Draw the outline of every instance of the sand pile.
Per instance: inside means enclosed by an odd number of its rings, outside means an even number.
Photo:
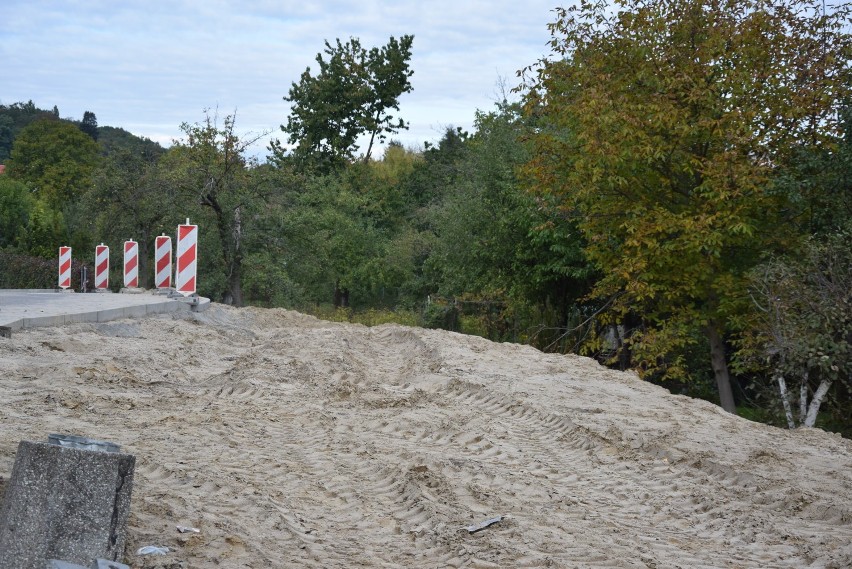
[[[260,568],[279,567],[756,567],[852,567],[852,442],[818,430],[784,431],[731,416],[708,403],[680,397],[581,357],[544,354],[534,349],[450,333],[388,325],[375,328],[329,323],[284,310],[234,309],[216,305],[205,313],[22,331],[0,341],[0,490],[11,471],[18,442],[59,432],[112,441],[138,457],[126,560],[136,567]],[[133,553],[143,545],[167,546],[173,551],[167,557],[138,557]],[[474,534],[464,528],[497,516],[504,519]],[[179,533],[178,525],[199,528],[200,533]]]

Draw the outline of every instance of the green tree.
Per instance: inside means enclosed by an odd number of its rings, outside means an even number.
[[[348,307],[353,304],[361,304],[378,276],[368,269],[381,254],[385,239],[368,214],[368,201],[364,195],[354,189],[348,180],[339,175],[329,175],[310,179],[305,192],[300,195],[292,211],[287,214],[288,223],[293,226],[292,234],[296,239],[291,243],[301,252],[293,261],[314,266],[294,268],[304,274],[299,280],[314,290],[313,299],[317,302],[326,302],[330,299],[335,307]],[[313,274],[314,286],[306,281],[304,271],[307,267]]]
[[[25,237],[30,220],[30,216],[35,205],[35,200],[26,185],[20,181],[14,180],[3,174],[0,178],[0,249],[18,246]]]
[[[838,145],[824,145],[816,146],[804,144],[799,148],[793,148],[793,157],[775,179],[778,190],[787,196],[791,207],[791,219],[799,231],[805,235],[820,234],[829,234],[843,227],[852,216],[852,101],[846,101],[840,109],[840,119],[843,135]]]
[[[759,368],[767,364],[776,383],[788,426],[794,428],[799,425],[813,428],[820,408],[833,384],[841,381],[848,389],[852,388],[852,249],[849,245],[852,233],[849,229],[830,234],[823,239],[810,238],[796,257],[774,259],[756,268],[752,273],[751,290],[758,310],[743,340],[742,358]],[[791,399],[798,399],[798,413],[794,414]]]
[[[403,120],[392,115],[391,110],[399,111],[399,96],[412,90],[409,79],[413,73],[409,66],[413,36],[407,35],[398,40],[391,36],[388,44],[379,48],[365,49],[357,38],[351,38],[343,44],[338,38],[335,45],[325,42],[325,51],[316,56],[318,70],[315,76],[309,67],[302,73],[299,83],[293,83],[288,95],[283,99],[293,104],[286,125],[280,127],[287,134],[289,144],[294,145],[292,156],[301,167],[311,167],[326,172],[344,165],[354,159],[359,137],[369,135],[369,142],[363,159],[369,160],[375,142],[384,140],[386,135],[408,127]],[[285,147],[276,141],[271,148],[279,159],[285,155]]]
[[[524,139],[533,130],[531,121],[521,115],[520,105],[503,102],[493,112],[476,112],[475,132],[463,141],[466,151],[460,154],[455,166],[461,175],[453,177],[445,188],[439,205],[431,210],[436,239],[426,266],[439,294],[464,299],[481,309],[489,325],[497,325],[492,338],[504,339],[495,333],[510,320],[531,329],[537,343],[542,346],[550,345],[556,337],[566,333],[581,298],[587,293],[593,270],[582,254],[582,241],[572,225],[547,200],[527,192],[517,169],[530,158]],[[453,145],[454,136],[446,140]]]
[[[54,115],[53,111],[38,109],[31,100],[26,103],[20,102],[14,103],[10,105],[0,105],[0,162],[6,160],[11,154],[12,145],[16,136],[22,129],[35,120],[39,118],[59,119],[58,112]]]
[[[0,163],[4,163],[11,155],[11,150],[14,138],[14,133],[13,129],[14,125],[13,119],[9,116],[5,114],[0,114]]]
[[[99,136],[97,120],[95,113],[89,111],[85,111],[79,127],[81,131],[88,135],[92,140],[97,141]]]
[[[528,110],[542,118],[542,128],[533,139],[537,149],[528,169],[542,193],[561,197],[565,212],[576,217],[588,243],[587,253],[604,274],[594,293],[610,301],[613,319],[636,311],[647,324],[629,339],[635,362],[642,373],[684,378],[690,374],[681,356],[701,332],[710,348],[710,361],[723,408],[735,411],[725,341],[733,317],[746,308],[745,273],[758,262],[760,255],[796,236],[785,235],[787,202],[771,181],[797,148],[836,144],[838,104],[849,90],[844,80],[852,54],[850,36],[843,28],[851,12],[848,3],[825,15],[816,0],[709,0],[619,0],[611,10],[607,2],[583,2],[577,7],[557,10],[558,20],[550,25],[556,59],[540,62],[528,101]]]
[[[44,118],[36,120],[21,130],[15,140],[8,166],[8,174],[14,178],[26,182],[37,198],[46,202],[49,206],[60,210],[70,203],[74,202],[91,188],[92,176],[98,160],[98,148],[96,143],[70,122]]]
[[[176,226],[184,220],[177,211],[177,197],[174,185],[155,158],[134,151],[132,146],[114,149],[109,155],[104,157],[94,176],[93,188],[81,201],[80,206],[87,213],[83,216],[92,226],[92,233],[98,236],[101,241],[117,244],[127,239],[135,239],[139,244],[139,272],[141,287],[150,287],[153,273],[149,266],[155,237],[161,233],[173,234]],[[114,254],[111,259],[116,262],[121,258]]]
[[[18,244],[17,249],[34,256],[49,258],[55,258],[59,247],[68,244],[68,234],[66,221],[63,213],[52,208],[42,200],[35,200],[29,213],[26,229],[17,240]]]
[[[176,142],[165,159],[176,188],[187,196],[191,196],[208,212],[212,213],[220,248],[221,266],[224,278],[224,290],[221,297],[223,302],[239,306],[243,305],[242,284],[245,234],[259,204],[260,196],[252,174],[255,160],[247,155],[247,149],[263,136],[257,135],[240,138],[235,132],[235,115],[225,116],[221,126],[218,122],[218,116],[207,113],[203,122],[193,124],[185,123],[180,126],[185,138]]]

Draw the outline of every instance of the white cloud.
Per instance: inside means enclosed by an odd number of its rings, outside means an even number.
[[[547,54],[548,24],[553,18],[552,3],[535,0],[522,3],[515,1],[358,2],[327,1],[317,2],[265,0],[245,3],[222,0],[146,1],[81,0],[73,3],[42,0],[6,0],[0,20],[0,57],[4,62],[0,101],[5,104],[32,99],[41,108],[59,107],[62,116],[80,119],[86,109],[95,112],[100,125],[117,126],[164,143],[179,136],[179,123],[201,121],[204,109],[218,107],[221,113],[237,112],[240,131],[274,130],[273,137],[283,137],[278,128],[286,119],[288,107],[282,98],[307,66],[315,66],[314,58],[326,39],[359,37],[365,46],[383,45],[391,35],[414,34],[412,93],[402,96],[400,114],[411,123],[411,130],[393,137],[409,145],[439,138],[447,125],[470,128],[476,109],[490,109],[496,97],[498,76],[515,85],[515,72]]]

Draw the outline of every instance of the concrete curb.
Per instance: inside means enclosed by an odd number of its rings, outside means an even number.
[[[209,308],[210,300],[203,297],[182,298],[176,299],[150,294],[121,295],[65,294],[42,290],[5,290],[0,290],[0,299],[9,299],[8,303],[0,301],[0,327],[10,332],[22,329],[49,326],[59,326],[77,323],[95,323],[126,318],[136,318],[154,314],[171,313],[181,311],[203,311]]]

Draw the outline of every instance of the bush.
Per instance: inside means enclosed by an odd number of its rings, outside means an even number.
[[[58,275],[58,258],[51,259],[0,251],[0,288],[11,289],[57,289]],[[87,287],[90,291],[93,287],[93,268],[77,260],[72,260],[72,267],[71,271],[72,281],[71,287],[75,290],[80,290],[80,268],[85,265],[88,270]]]

